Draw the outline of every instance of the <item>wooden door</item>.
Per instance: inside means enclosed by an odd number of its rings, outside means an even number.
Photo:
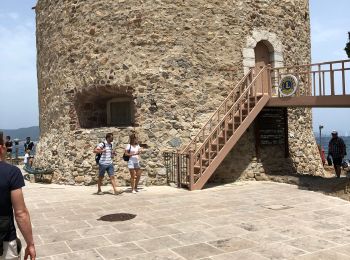
[[[268,47],[262,42],[258,42],[254,50],[255,52],[255,74],[257,74],[263,67],[268,65],[270,62],[270,55]],[[262,75],[260,83],[257,87],[257,92],[260,93],[268,93],[268,82],[267,73],[266,75]]]

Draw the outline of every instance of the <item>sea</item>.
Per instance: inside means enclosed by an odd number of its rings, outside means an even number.
[[[341,136],[341,137],[344,141],[346,145],[347,150],[347,154],[346,158],[350,158],[350,136],[344,136],[346,137]],[[325,149],[325,153],[327,156],[328,150],[328,144],[329,142],[331,137],[322,137],[321,142],[322,147]],[[18,149],[18,156],[24,156],[24,145],[25,141],[21,141],[23,142],[19,142]],[[320,144],[320,138],[316,136],[316,140],[317,144]],[[37,142],[35,142],[34,151],[32,151],[32,155],[35,155],[35,150]],[[13,158],[15,155],[15,146],[13,146]]]
[[[347,155],[345,157],[349,159],[350,157],[350,136],[340,136],[344,141],[346,145]],[[331,138],[332,137],[323,137],[322,135],[321,142],[321,146],[324,148],[326,156],[328,153],[328,144]],[[320,138],[318,137],[316,137],[317,144],[320,144]]]

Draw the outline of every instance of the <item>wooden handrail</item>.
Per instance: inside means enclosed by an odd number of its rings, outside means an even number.
[[[287,69],[303,67],[308,67],[317,66],[326,65],[345,62],[350,62],[350,59],[346,59],[348,60],[340,60],[327,62],[315,63],[311,64],[307,64],[291,66],[279,67],[273,68],[270,70],[283,69]]]
[[[254,69],[251,69],[236,85],[233,89],[219,106],[213,114],[207,121],[204,125],[199,131],[198,133],[192,140],[182,151],[182,153],[187,153],[193,143],[199,138],[202,133],[204,138],[204,133],[207,126],[210,126],[210,124],[214,118],[215,116],[219,116],[219,111],[223,108],[224,104],[226,107],[227,102],[231,100],[229,99],[236,94],[237,94],[237,90],[241,85],[254,71]]]
[[[222,124],[230,114],[237,105],[241,105],[240,103],[243,99],[245,94],[247,94],[250,89],[254,86],[254,84],[263,72],[265,72],[267,67],[266,66],[262,69],[261,69],[257,75],[252,81],[245,89],[238,99],[236,101],[229,110],[215,127],[208,136],[203,143],[194,153],[194,158],[198,153],[208,142],[210,138],[215,132]],[[237,109],[236,113],[238,111]]]
[[[279,82],[284,75],[289,74],[295,75],[301,83],[304,88],[298,88],[298,90],[295,94],[295,97],[317,97],[345,95],[349,95],[350,93],[349,85],[346,80],[350,75],[350,59],[346,60],[334,61],[301,65],[271,68],[271,79],[275,84]],[[278,97],[282,98],[278,92]]]

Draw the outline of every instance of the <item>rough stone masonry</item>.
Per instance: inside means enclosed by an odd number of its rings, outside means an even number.
[[[188,143],[229,92],[248,70],[255,65],[254,48],[258,42],[263,42],[269,47],[271,66],[306,64],[310,62],[310,33],[308,0],[230,0],[210,1],[196,0],[38,0],[36,7],[37,37],[37,61],[41,136],[37,149],[35,164],[39,166],[52,166],[55,170],[54,182],[79,185],[87,185],[96,183],[96,168],[92,151],[96,144],[102,140],[107,132],[114,132],[114,146],[116,150],[117,178],[120,185],[126,185],[130,177],[126,165],[121,157],[131,131],[137,131],[141,143],[149,145],[142,156],[144,165],[143,184],[166,184],[166,175],[162,155],[163,150],[179,149]],[[217,170],[213,180],[223,182],[233,181],[237,179],[265,179],[267,175],[277,172],[322,175],[323,171],[312,130],[310,108],[288,109],[288,126],[289,158],[284,158],[282,149],[276,146],[264,147],[261,152],[261,160],[257,160],[253,126],[248,130]]]

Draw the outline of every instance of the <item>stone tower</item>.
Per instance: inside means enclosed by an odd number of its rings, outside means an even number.
[[[142,181],[147,184],[165,184],[166,178],[162,155],[163,150],[178,149],[187,144],[233,87],[251,67],[255,66],[257,49],[262,49],[272,67],[310,63],[310,33],[308,0],[263,0],[257,1],[235,0],[231,1],[179,0],[38,0],[36,7],[37,23],[37,60],[41,135],[37,150],[36,165],[49,165],[55,168],[55,181],[59,183],[80,184],[95,184],[96,169],[92,152],[95,146],[107,132],[113,132],[118,164],[117,179],[123,186],[129,178],[125,163],[120,159],[131,131],[136,131],[141,142],[148,145],[143,157],[145,167]],[[322,170],[312,130],[310,109],[288,109],[288,141],[289,157],[285,158],[279,147],[266,147],[261,152],[261,162],[256,157],[253,125],[248,130],[218,169],[215,178],[221,181],[230,181],[239,178],[264,178],[265,174],[282,171],[321,175]]]

